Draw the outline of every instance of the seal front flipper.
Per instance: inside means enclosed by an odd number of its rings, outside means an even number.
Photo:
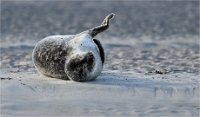
[[[105,60],[105,55],[104,50],[102,46],[100,41],[96,39],[93,39],[93,40],[97,46],[98,47],[100,56],[102,61],[102,66]]]

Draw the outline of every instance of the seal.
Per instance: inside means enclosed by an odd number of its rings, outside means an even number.
[[[32,56],[33,62],[36,68],[39,73],[49,77],[57,78],[61,79],[77,81],[81,82],[84,81],[88,81],[96,79],[98,75],[102,72],[103,66],[103,64],[105,60],[105,55],[103,47],[100,41],[94,38],[96,35],[108,29],[109,25],[109,21],[113,18],[115,14],[111,13],[104,19],[101,25],[93,28],[74,35],[56,35],[47,37],[43,39],[38,43],[36,45],[33,51]]]

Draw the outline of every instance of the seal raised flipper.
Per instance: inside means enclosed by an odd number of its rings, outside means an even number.
[[[102,32],[106,30],[107,28],[108,30],[110,18],[111,20],[115,15],[116,14],[112,13],[107,16],[106,17],[103,21],[101,25],[96,27],[89,30],[90,32],[90,36],[91,34],[92,38],[96,36],[97,34]]]
[[[93,40],[97,46],[98,47],[100,56],[102,61],[102,66],[104,63],[105,59],[105,55],[104,50],[102,46],[100,41],[96,39],[93,39]]]

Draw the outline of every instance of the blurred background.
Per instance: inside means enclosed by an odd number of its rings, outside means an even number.
[[[23,42],[29,40],[34,40],[38,41],[47,36],[51,35],[60,34],[64,35],[69,34],[75,34],[94,27],[100,25],[107,14],[111,13],[115,13],[116,17],[111,22],[111,26],[109,30],[102,34],[111,37],[117,37],[115,38],[124,37],[122,38],[136,37],[149,36],[153,39],[158,39],[157,36],[166,38],[170,36],[175,35],[183,36],[198,35],[199,33],[199,2],[172,1],[164,2],[141,2],[137,1],[133,2],[129,1],[121,2],[117,1],[103,2],[98,2],[62,1],[47,1],[43,2],[37,1],[24,1],[12,2],[14,1],[4,2],[3,0],[1,7],[1,24],[2,41],[10,40],[10,37],[16,37],[11,39]]]
[[[115,18],[111,20],[110,28],[106,31],[98,35],[97,37],[102,43],[106,52],[106,62],[104,66],[104,71],[115,70],[119,70],[124,73],[128,71],[131,72],[146,72],[154,69],[158,67],[164,68],[170,70],[179,70],[185,72],[199,73],[199,1],[154,1],[156,2],[148,1],[106,1],[102,2],[84,1],[1,1],[1,55],[2,61],[1,65],[5,68],[20,68],[24,70],[35,70],[31,60],[31,54],[35,44],[44,38],[50,35],[59,35],[76,34],[99,25],[100,25],[104,18],[110,13],[116,13]]]

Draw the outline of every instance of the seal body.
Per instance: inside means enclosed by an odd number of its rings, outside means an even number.
[[[33,62],[37,70],[38,71],[42,74],[46,76],[58,78],[64,79],[68,79],[68,78],[64,70],[64,65],[66,61],[67,56],[70,51],[70,47],[67,45],[69,40],[68,36],[49,36],[51,37],[47,37],[40,41],[35,47],[33,51],[32,56]]]
[[[39,72],[40,73],[46,76],[68,80],[69,79],[75,81],[84,81],[93,80],[102,72],[104,60],[104,52],[103,48],[101,44],[97,39],[93,39],[94,36],[108,28],[109,21],[106,20],[112,19],[108,16],[104,19],[108,22],[103,21],[102,25],[75,35],[62,35],[50,36],[43,39],[36,45],[33,51],[32,56],[33,61],[36,68]]]

